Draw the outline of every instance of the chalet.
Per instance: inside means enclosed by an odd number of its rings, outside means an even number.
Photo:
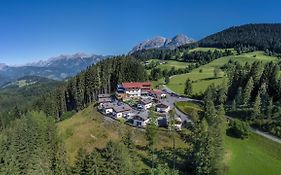
[[[162,90],[156,89],[152,90],[149,90],[148,92],[150,96],[160,99],[161,98],[165,98],[166,96],[166,92],[165,94]]]
[[[100,106],[104,104],[105,103],[113,102],[112,101],[112,99],[110,98],[100,98],[99,97],[98,102]]]
[[[156,105],[156,111],[160,113],[168,113],[170,109],[170,106],[168,104],[160,103]]]
[[[139,98],[141,96],[142,92],[143,91],[147,91],[151,90],[151,82],[125,82],[120,85],[117,86],[117,88],[116,95],[118,99],[135,98]]]
[[[152,99],[148,98],[142,98],[139,100],[138,107],[138,108],[145,109],[146,110],[152,107],[153,102]]]
[[[98,103],[100,108],[102,108],[102,106],[105,102],[106,103],[112,102],[111,96],[108,94],[99,94],[98,97]]]
[[[133,122],[133,126],[138,127],[145,127],[149,122],[148,113],[146,110],[145,112],[139,113],[133,116],[132,118]]]
[[[119,118],[126,117],[126,113],[127,115],[132,109],[129,105],[125,104],[124,104],[117,106],[113,107],[113,113],[112,111],[113,117],[118,119]]]
[[[100,105],[100,110],[105,114],[111,114],[113,111],[114,106],[115,108],[115,104],[111,103],[103,103],[101,107]]]

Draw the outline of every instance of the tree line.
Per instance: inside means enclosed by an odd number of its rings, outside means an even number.
[[[264,51],[268,49],[270,51],[274,52],[281,53],[281,24],[249,24],[245,25],[239,26],[229,28],[222,31],[209,36],[199,41],[199,46],[204,47],[230,48],[240,46],[253,46],[260,50]]]
[[[56,117],[56,118],[60,119],[65,112],[72,111],[78,111],[83,109],[89,105],[97,100],[97,95],[101,93],[110,93],[115,91],[117,84],[124,82],[141,81],[145,81],[148,77],[145,70],[144,66],[140,64],[140,62],[134,58],[129,56],[120,56],[112,58],[101,61],[96,64],[91,66],[76,76],[68,80],[67,83],[59,87],[55,90],[42,96],[42,98],[35,103],[34,107],[35,109],[44,111],[47,115]]]
[[[280,137],[281,135],[281,120],[280,116],[281,112],[280,102],[281,98],[281,89],[280,68],[278,64],[272,62],[265,64],[261,62],[255,62],[251,65],[247,63],[244,66],[236,62],[231,61],[222,68],[226,70],[229,80],[229,87],[227,95],[227,100],[231,103],[231,107],[230,114],[234,115],[248,122],[252,125]]]

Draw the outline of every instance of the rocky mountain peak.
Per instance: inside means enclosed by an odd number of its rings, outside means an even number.
[[[178,34],[172,38],[167,38],[160,36],[158,36],[140,43],[133,48],[129,53],[130,54],[140,50],[145,50],[159,48],[173,49],[182,45],[194,42],[196,41],[182,34]]]

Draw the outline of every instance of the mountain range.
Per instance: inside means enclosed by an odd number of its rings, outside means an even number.
[[[177,35],[172,38],[167,38],[160,36],[150,39],[140,43],[133,48],[129,53],[130,54],[131,54],[138,51],[143,50],[153,49],[157,48],[161,49],[173,49],[182,45],[183,45],[195,42],[196,41],[182,34],[178,34],[180,35]]]
[[[77,53],[72,55],[62,55],[55,57],[50,58],[44,61],[43,60],[36,62],[30,63],[20,66],[11,66],[1,63],[0,64],[0,86],[9,83],[7,82],[12,82],[22,77],[29,76],[38,76],[47,78],[55,80],[63,80],[69,77],[75,76],[76,74],[85,69],[89,66],[103,59],[108,58],[108,56],[97,55],[91,54],[93,55],[89,55],[82,53]],[[179,46],[194,42],[194,40],[184,35],[180,34],[172,38],[158,37],[153,38],[140,43],[133,48],[129,53],[129,54],[133,53],[137,51],[151,49],[155,48],[164,49],[173,49]]]
[[[0,86],[4,84],[18,79],[25,76],[35,76],[33,75],[44,77],[55,80],[62,80],[75,75],[89,66],[107,57],[108,56],[96,55],[88,55],[81,53],[77,53],[72,55],[59,55],[61,56],[51,58],[45,61],[40,61],[32,63],[27,64],[22,66],[9,66],[4,64],[0,64]]]

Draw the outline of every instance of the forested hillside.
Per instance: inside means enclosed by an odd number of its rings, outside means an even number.
[[[260,62],[254,62],[252,65],[246,64],[243,66],[236,62],[230,62],[224,66],[230,79],[229,84],[228,95],[227,93],[228,101],[232,102],[230,114],[243,120],[247,121],[251,124],[276,136],[281,137],[281,120],[280,116],[281,112],[280,104],[281,96],[281,88],[280,69],[279,65],[272,62],[264,65]]]
[[[0,135],[0,174],[35,174],[39,175],[48,174],[68,174],[68,164],[66,160],[66,157],[63,144],[57,135],[56,126],[52,118],[46,118],[45,114],[41,113],[33,112],[27,114],[19,119],[15,120],[8,129],[4,130]]]
[[[209,36],[199,41],[199,46],[208,47],[231,48],[235,47],[248,46],[253,46],[260,50],[265,50],[267,49],[271,51],[281,53],[281,24],[248,24],[246,25],[238,26],[227,29]]]
[[[63,83],[58,81],[57,81],[35,76],[27,76],[21,78],[17,80],[6,84],[0,88],[0,131],[8,126],[10,122],[16,118],[18,118],[29,110],[32,110],[34,102],[40,99],[40,95],[50,92]]]
[[[145,81],[147,78],[146,72],[143,66],[135,58],[128,56],[122,56],[104,60],[90,67],[86,70],[82,72],[75,77],[71,79],[63,86],[50,93],[48,93],[41,98],[35,105],[35,109],[42,110],[48,115],[53,116],[59,118],[67,111],[78,111],[84,108],[89,104],[95,101],[99,93],[109,93],[115,91],[117,84],[122,82],[141,81]]]

